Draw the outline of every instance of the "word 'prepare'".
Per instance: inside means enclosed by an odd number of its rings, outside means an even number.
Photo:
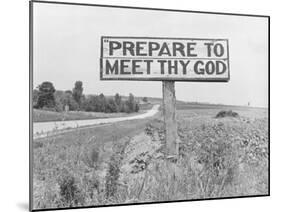
[[[196,80],[201,81],[214,79],[214,81],[228,81],[229,77],[228,52],[228,41],[225,39],[195,39],[141,38],[106,37],[102,37],[101,43],[102,47],[101,62],[101,79],[104,80],[116,79],[147,80]]]

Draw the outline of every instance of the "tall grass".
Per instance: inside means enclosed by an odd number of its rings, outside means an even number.
[[[194,125],[186,125],[184,120],[179,122],[179,134],[182,141],[180,145],[180,156],[177,163],[173,164],[165,162],[162,145],[151,155],[147,155],[147,151],[137,155],[131,167],[132,171],[123,174],[127,175],[130,174],[126,179],[128,179],[126,188],[120,188],[119,192],[124,194],[122,202],[131,202],[164,201],[172,200],[199,199],[247,195],[259,195],[267,194],[268,190],[268,173],[267,160],[268,150],[267,125],[266,120],[255,120],[251,122],[238,120],[236,122],[231,119],[227,119],[221,122],[212,120],[203,120]],[[161,121],[158,120],[149,124],[145,131],[151,138],[152,143],[163,134],[161,125]],[[170,170],[175,170],[175,176],[171,175]],[[248,142],[245,147],[245,138]]]
[[[178,134],[181,141],[179,152],[179,157],[176,163],[167,163],[164,156],[164,133],[163,122],[160,118],[149,122],[143,120],[120,123],[114,125],[91,129],[78,130],[74,132],[37,140],[34,151],[34,199],[36,208],[72,207],[81,206],[164,201],[175,200],[198,199],[235,196],[268,194],[268,127],[267,118],[249,118],[245,117],[217,119],[208,112],[208,116],[178,116]],[[136,141],[135,135],[140,135]],[[169,171],[174,169],[174,175]]]

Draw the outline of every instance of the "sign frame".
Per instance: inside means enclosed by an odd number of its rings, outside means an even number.
[[[105,81],[116,81],[120,80],[125,81],[168,81],[189,82],[215,82],[224,83],[229,82],[230,78],[230,72],[229,51],[229,39],[223,38],[214,39],[210,38],[198,38],[168,37],[153,37],[123,36],[107,36],[103,35],[101,36],[100,57],[100,80]],[[152,39],[165,40],[189,40],[200,41],[204,40],[211,41],[225,41],[226,43],[227,58],[226,63],[227,61],[228,71],[227,78],[215,78],[217,77],[209,78],[186,78],[164,77],[152,77],[154,78],[147,77],[137,78],[139,77],[129,78],[116,77],[114,78],[104,78],[103,73],[103,54],[104,56],[103,49],[103,39],[106,39],[104,38],[113,39],[111,38],[122,39],[149,39],[154,40]],[[172,58],[170,59],[174,59],[176,58]],[[195,59],[197,58],[193,58],[191,59]],[[149,57],[146,58],[149,59]],[[124,59],[126,58],[125,56]]]

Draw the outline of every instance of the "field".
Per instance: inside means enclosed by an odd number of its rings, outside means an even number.
[[[43,110],[33,109],[33,121],[36,122],[60,121],[77,120],[93,119],[108,118],[122,117],[127,116],[131,116],[142,113],[146,110],[151,109],[152,105],[150,104],[143,104],[141,105],[140,106],[140,111],[137,113],[113,113],[93,112],[75,111],[63,112],[59,112]]]
[[[81,129],[51,137],[36,139],[33,144],[34,158],[33,176],[34,208],[50,208],[100,205],[179,200],[256,195],[268,195],[268,116],[267,109],[218,105],[198,104],[187,104],[180,102],[177,105],[177,114],[179,145],[179,159],[172,165],[175,172],[172,180],[168,171],[170,165],[164,160],[164,138],[163,123],[161,112],[152,118],[144,120],[125,121],[114,124]],[[239,117],[232,117],[214,118],[220,110],[232,110],[238,113]]]

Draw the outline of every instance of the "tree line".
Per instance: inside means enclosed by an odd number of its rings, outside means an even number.
[[[123,99],[117,92],[114,97],[107,97],[103,94],[95,95],[83,95],[83,85],[82,81],[76,81],[72,90],[60,91],[62,90],[56,90],[53,83],[47,81],[40,84],[37,88],[33,90],[33,108],[40,109],[55,111],[59,112],[64,111],[76,111],[99,112],[112,113],[119,112],[123,112],[130,113],[139,111],[139,103],[135,99],[134,95],[130,93],[128,98]]]

